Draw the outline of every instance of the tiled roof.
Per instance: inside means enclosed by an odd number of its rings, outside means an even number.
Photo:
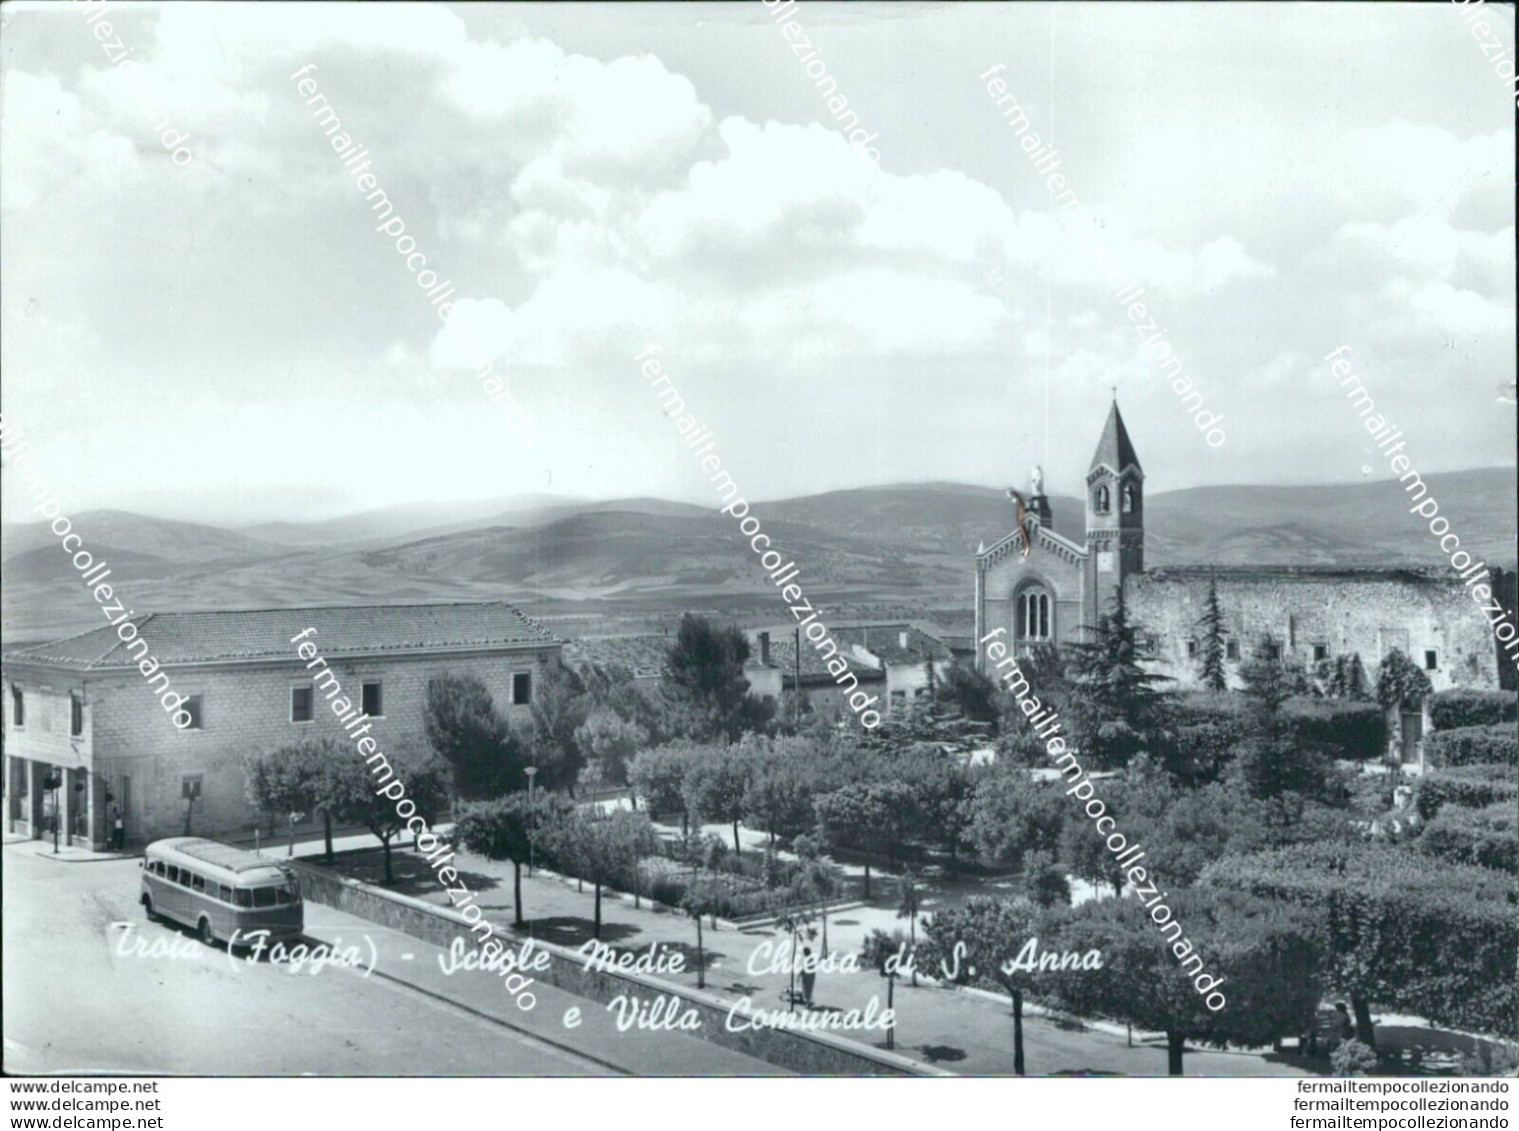
[[[291,640],[309,626],[317,630],[310,638],[325,657],[441,650],[489,649],[514,645],[559,643],[549,631],[507,603],[477,603],[302,608],[149,614],[130,618],[160,664],[229,663],[295,659],[296,644]],[[6,659],[91,670],[136,666],[117,627],[107,626],[71,637],[6,653]]]

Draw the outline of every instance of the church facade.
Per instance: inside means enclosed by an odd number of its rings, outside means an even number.
[[[1283,653],[1311,670],[1317,661],[1357,653],[1372,682],[1382,658],[1396,648],[1424,668],[1434,689],[1513,687],[1513,668],[1503,662],[1488,621],[1450,569],[1280,566],[1169,567],[1147,570],[1144,563],[1145,477],[1115,400],[1085,479],[1085,538],[1081,544],[1052,530],[1050,506],[1037,473],[1024,524],[976,556],[975,613],[977,640],[1002,627],[1016,654],[1025,655],[1037,645],[1073,643],[1122,592],[1132,619],[1147,632],[1156,655],[1155,670],[1176,680],[1179,688],[1197,687],[1201,645],[1199,624],[1211,584],[1216,584],[1226,625],[1227,667],[1231,686],[1239,686],[1239,665],[1269,638]],[[1492,568],[1492,590],[1507,608],[1515,604],[1515,574]]]

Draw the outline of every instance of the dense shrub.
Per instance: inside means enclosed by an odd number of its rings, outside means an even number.
[[[1428,705],[1432,724],[1438,731],[1461,727],[1489,726],[1504,722],[1512,723],[1516,718],[1516,698],[1513,692],[1476,690],[1457,688],[1436,693],[1429,698]]]
[[[1309,909],[1321,935],[1335,986],[1385,1008],[1422,1015],[1439,1024],[1510,1036],[1519,1033],[1519,985],[1512,975],[1519,961],[1519,935],[1513,928],[1519,893],[1511,875],[1432,859],[1393,845],[1302,844],[1253,855],[1223,858],[1206,868],[1199,884],[1243,891]]]
[[[1203,784],[1219,780],[1240,739],[1231,726],[1214,721],[1200,724],[1178,727],[1175,733],[1175,750],[1167,751],[1163,759],[1164,767],[1179,779],[1192,784]]]
[[[1498,803],[1519,804],[1519,775],[1511,765],[1482,764],[1449,768],[1425,774],[1415,788],[1415,805],[1420,816],[1426,820],[1432,818],[1444,805],[1449,804],[1479,809]]]
[[[1293,699],[1285,704],[1283,710],[1295,739],[1303,744],[1318,747],[1332,757],[1357,761],[1375,760],[1383,755],[1387,741],[1385,717],[1382,709],[1375,703],[1344,700]]]
[[[1445,767],[1481,764],[1519,764],[1519,727],[1511,722],[1485,726],[1467,726],[1435,731],[1425,739],[1425,749],[1428,759],[1436,766]]]
[[[1499,803],[1480,810],[1451,805],[1444,807],[1424,829],[1416,844],[1420,852],[1465,864],[1470,864],[1519,874],[1519,811],[1510,803]]]
[[[1331,1070],[1334,1076],[1349,1077],[1366,1076],[1378,1067],[1378,1059],[1374,1050],[1359,1041],[1352,1039],[1339,1044],[1331,1054]]]
[[[1361,761],[1379,758],[1385,750],[1387,739],[1384,712],[1375,703],[1293,697],[1282,703],[1282,714],[1292,740],[1317,749],[1334,758]],[[1179,697],[1173,706],[1172,720],[1180,741],[1185,735],[1200,750],[1211,751],[1221,746],[1230,752],[1255,734],[1248,713],[1248,701],[1238,694],[1193,693]],[[1190,748],[1179,742],[1184,752]]]

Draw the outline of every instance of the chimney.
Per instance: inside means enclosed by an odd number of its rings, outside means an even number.
[[[760,655],[759,657],[761,664],[769,666],[771,662],[770,641],[770,635],[768,631],[760,631],[757,635]]]

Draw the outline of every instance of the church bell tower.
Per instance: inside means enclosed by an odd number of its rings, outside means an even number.
[[[1086,479],[1086,544],[1089,552],[1086,618],[1090,625],[1098,615],[1108,611],[1128,576],[1143,572],[1143,480],[1144,476],[1117,405],[1115,397]]]

